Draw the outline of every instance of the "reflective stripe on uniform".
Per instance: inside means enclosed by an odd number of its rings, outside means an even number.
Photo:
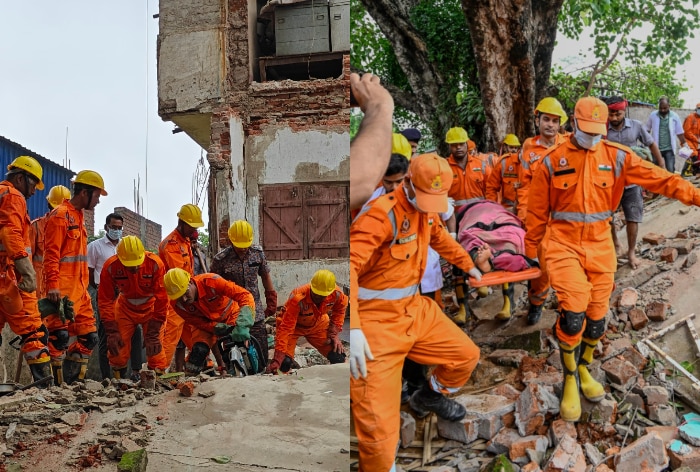
[[[376,290],[360,287],[358,291],[358,300],[398,300],[412,296],[418,293],[419,289],[419,283],[405,288],[393,288],[380,290]]]
[[[87,262],[87,257],[84,255],[79,255],[75,256],[68,256],[62,257],[59,261],[59,263],[66,263],[83,262]]]
[[[615,177],[620,177],[622,171],[624,167],[626,154],[623,150],[619,150],[617,151],[616,160]]]
[[[547,167],[550,174],[550,179],[554,172],[551,163],[551,161],[548,155],[543,159],[543,164]]]
[[[478,201],[481,201],[485,199],[484,197],[476,197],[472,198],[463,200],[458,200],[454,202],[455,206],[462,206],[474,203]]]
[[[589,214],[581,212],[552,212],[552,219],[586,223],[592,223],[596,222],[603,221],[613,216],[613,212],[608,210],[603,212]]]
[[[145,297],[139,298],[126,298],[127,301],[131,304],[136,306],[144,304],[154,298],[153,294],[152,296]]]

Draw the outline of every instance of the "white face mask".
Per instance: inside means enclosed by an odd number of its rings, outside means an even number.
[[[581,147],[589,150],[596,146],[602,139],[602,135],[591,135],[579,130],[576,122],[576,128],[574,136],[577,142]]]
[[[118,241],[122,238],[123,230],[118,230],[112,229],[110,228],[107,232],[107,234],[108,238],[114,241]]]
[[[415,194],[415,189],[412,183],[412,181],[409,181],[411,188],[414,192],[414,196],[415,197],[411,198],[408,191],[408,189],[405,185],[404,188],[405,194],[409,202],[416,210],[421,211],[418,206]]]

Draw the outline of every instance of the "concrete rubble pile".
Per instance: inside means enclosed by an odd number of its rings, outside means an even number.
[[[558,346],[550,328],[519,335],[500,346],[482,344],[482,359],[472,377],[487,377],[498,381],[476,382],[477,388],[468,385],[452,398],[465,406],[468,415],[460,422],[448,422],[433,415],[418,420],[405,405],[401,415],[401,446],[398,452],[400,470],[451,472],[511,471],[534,472],[585,472],[700,471],[700,402],[685,393],[679,378],[689,381],[670,362],[649,348],[650,341],[676,312],[667,293],[675,274],[685,271],[697,261],[695,248],[700,240],[700,228],[694,225],[677,232],[675,239],[653,234],[644,235],[639,247],[642,257],[647,259],[639,269],[617,279],[611,302],[607,331],[589,368],[593,376],[606,387],[607,395],[597,404],[582,399],[582,417],[578,423],[568,423],[558,419],[562,377]],[[688,356],[694,359],[700,356],[691,342]],[[688,329],[681,319],[674,323],[679,330]],[[697,347],[700,342],[693,332]],[[512,349],[514,344],[524,349]]]

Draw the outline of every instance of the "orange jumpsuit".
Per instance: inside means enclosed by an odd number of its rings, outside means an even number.
[[[190,241],[181,235],[179,231],[175,229],[159,244],[159,255],[165,266],[165,271],[175,268],[180,268],[194,275],[194,260]],[[185,324],[183,319],[169,306],[163,341],[163,349],[166,361],[169,366],[178,343],[181,338],[188,348],[192,348],[190,329],[182,331]]]
[[[642,160],[625,146],[604,141],[593,150],[580,150],[568,139],[564,143],[550,150],[535,175],[531,188],[535,197],[529,202],[527,230],[525,241],[526,256],[533,258],[548,226],[550,230],[550,240],[546,255],[552,286],[556,291],[560,309],[578,314],[585,313],[585,322],[578,333],[566,333],[561,326],[562,317],[557,321],[556,332],[558,341],[577,346],[588,322],[600,326],[608,310],[616,268],[616,255],[609,225],[613,214],[620,202],[625,185],[635,184],[687,204],[700,205],[700,191],[679,176],[670,173],[649,162]],[[594,339],[601,336],[585,336]]]
[[[453,172],[453,181],[449,191],[448,195],[455,200],[455,209],[477,200],[484,200],[486,193],[486,182],[492,170],[480,157],[468,154],[466,165],[464,169],[458,164],[452,155],[447,160]]]
[[[179,300],[170,302],[172,307],[191,329],[192,333],[192,344],[199,342],[206,344],[210,349],[218,339],[214,334],[214,328],[217,323],[224,323],[231,326],[235,326],[241,306],[250,306],[255,314],[255,305],[253,296],[249,291],[215,274],[207,273],[199,275],[195,275],[192,279],[196,283],[197,293],[197,299],[192,304],[184,304]]]
[[[519,175],[520,185],[517,191],[518,211],[517,215],[526,226],[527,209],[530,185],[534,174],[549,148],[540,143],[540,135],[525,140],[521,150]],[[528,293],[529,301],[532,305],[542,305],[547,298],[550,287],[545,255],[550,233],[546,232],[538,251],[538,256],[541,274],[538,278],[530,280]],[[555,146],[567,140],[566,136],[557,133],[555,140]]]
[[[443,314],[434,300],[420,296],[419,286],[426,264],[429,245],[450,262],[467,271],[475,267],[467,252],[449,236],[438,214],[418,212],[408,201],[402,184],[393,193],[380,197],[366,206],[366,210],[352,223],[350,235],[351,329],[362,329],[374,357],[367,361],[367,377],[358,379],[350,378],[352,412],[358,440],[361,472],[387,471],[393,466],[400,425],[400,399],[402,367],[406,357],[420,364],[437,365],[430,381],[442,391],[454,392],[468,380],[479,359],[479,349],[464,332]]]
[[[117,255],[112,256],[106,261],[100,274],[100,282],[98,290],[98,306],[102,322],[116,322],[123,344],[117,355],[108,354],[110,364],[115,371],[126,367],[130,357],[132,337],[138,324],[142,325],[144,337],[147,333],[147,325],[150,320],[156,320],[165,323],[169,303],[163,280],[165,272],[163,263],[158,256],[150,252],[145,252],[145,259],[134,274],[122,264]],[[165,370],[168,366],[162,348],[159,353],[147,359],[149,369]],[[162,344],[164,330],[162,326],[159,335]]]
[[[283,352],[293,359],[298,338],[302,336],[324,356],[327,357],[332,347],[328,340],[341,332],[348,303],[348,297],[336,286],[335,290],[324,300],[320,306],[316,306],[311,297],[311,287],[309,283],[293,289],[280,315],[277,319],[277,328],[275,340],[275,351]]]
[[[67,295],[74,304],[75,320],[69,323],[62,323],[58,317],[53,315],[47,317],[43,320],[50,332],[49,350],[54,361],[64,359],[66,352],[62,345],[56,346],[53,341],[57,331],[67,331],[70,336],[79,336],[68,348],[69,355],[77,353],[84,359],[88,358],[92,351],[92,337],[97,342],[95,320],[90,297],[88,293],[89,276],[87,262],[87,233],[84,223],[83,213],[66,200],[48,215],[45,229],[44,252],[44,266],[45,288],[47,292],[54,289],[59,289],[62,297]],[[94,332],[95,336],[87,336]]]
[[[3,294],[7,289],[18,290],[22,300],[22,307],[18,313],[8,313],[0,303],[0,330],[7,322],[13,332],[22,337],[23,342],[21,348],[22,353],[29,364],[37,364],[50,361],[49,352],[46,345],[47,341],[38,309],[36,294],[22,291],[15,288],[17,284],[17,278],[14,269],[14,260],[25,257],[31,254],[29,235],[30,220],[27,213],[26,200],[23,194],[16,189],[10,181],[1,181],[0,186],[0,282]]]
[[[517,194],[517,189],[519,186],[519,171],[520,163],[518,153],[508,153],[503,155],[497,163],[493,172],[491,172],[486,184],[486,198],[493,201],[500,202],[508,211],[516,212]]]
[[[36,293],[38,300],[46,297],[45,281],[43,271],[44,249],[44,242],[46,222],[49,213],[48,213],[32,221],[29,229],[32,258],[32,262],[36,273],[37,287]]]
[[[700,117],[694,112],[686,117],[683,124],[684,136],[688,145],[693,151],[693,156],[698,156],[700,136]]]

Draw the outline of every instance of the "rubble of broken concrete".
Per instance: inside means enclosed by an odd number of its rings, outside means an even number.
[[[645,234],[637,247],[644,261],[638,270],[626,272],[617,278],[608,316],[608,329],[597,350],[589,370],[606,388],[607,396],[600,403],[591,403],[582,398],[582,418],[575,424],[557,419],[562,378],[558,347],[550,328],[514,336],[497,343],[476,341],[482,349],[482,359],[472,378],[488,377],[488,381],[466,386],[453,398],[465,406],[468,415],[459,422],[446,422],[432,414],[424,419],[415,418],[407,404],[401,408],[401,443],[397,455],[397,470],[447,472],[517,471],[528,472],[582,472],[699,471],[700,465],[700,401],[687,392],[700,389],[700,384],[692,381],[692,363],[655,352],[649,345],[671,318],[679,318],[669,329],[690,330],[697,347],[690,344],[693,359],[700,356],[700,344],[692,322],[693,316],[676,312],[670,301],[668,290],[677,274],[686,271],[697,262],[696,248],[700,239],[700,227],[693,225],[668,238],[657,234]],[[526,299],[523,294],[520,299],[522,313]],[[476,323],[467,327],[468,334],[475,327]],[[555,299],[548,307],[556,307]]]

